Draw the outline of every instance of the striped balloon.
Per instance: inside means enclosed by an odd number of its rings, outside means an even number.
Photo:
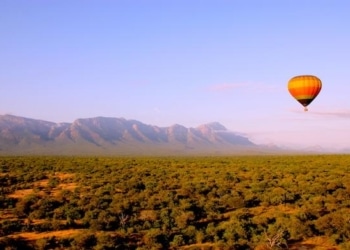
[[[302,104],[305,108],[304,110],[307,111],[307,107],[317,96],[321,90],[322,86],[322,82],[321,81],[318,77],[311,75],[299,75],[301,76],[296,76],[290,79],[288,83],[288,89],[290,93],[298,102]]]

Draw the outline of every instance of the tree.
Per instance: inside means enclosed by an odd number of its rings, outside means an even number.
[[[93,249],[97,242],[96,236],[92,233],[88,233],[86,234],[80,234],[75,237],[73,242],[72,245],[73,249],[84,249],[88,250],[89,249]]]
[[[173,247],[177,248],[185,244],[185,242],[182,235],[176,234],[178,235],[175,235],[170,245]]]
[[[283,246],[287,248],[288,248],[287,242],[285,238],[285,231],[281,229],[280,228],[277,232],[270,234],[265,233],[266,243],[267,241],[266,246],[270,249],[282,248]]]
[[[148,230],[143,237],[143,241],[148,249],[166,249],[169,245],[169,243],[167,239],[161,230],[153,228],[153,229]]]

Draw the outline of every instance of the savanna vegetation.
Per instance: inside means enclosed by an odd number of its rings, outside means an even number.
[[[21,157],[0,157],[0,249],[178,249],[310,249],[350,249],[350,155],[309,155],[307,156],[243,156],[221,157]]]

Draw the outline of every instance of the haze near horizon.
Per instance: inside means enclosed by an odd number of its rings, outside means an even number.
[[[134,119],[157,126],[168,126],[176,123],[189,127],[216,121],[233,131],[245,134],[254,142],[280,145],[309,146],[318,145],[325,148],[350,148],[350,120],[349,77],[350,35],[348,30],[350,2],[342,1],[279,1],[275,0],[261,1],[123,1],[83,1],[5,0],[0,2],[0,114],[9,114],[57,122],[71,122],[76,119],[100,116]],[[302,106],[291,97],[287,90],[287,82],[293,75],[310,74],[320,77],[323,84],[322,93],[310,104],[308,112],[304,112]]]

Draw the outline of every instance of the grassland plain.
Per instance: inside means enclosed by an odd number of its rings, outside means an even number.
[[[261,156],[175,157],[90,157],[22,156],[0,157],[0,249],[185,249],[336,249],[350,249],[350,155],[288,155],[282,156],[267,155]]]

